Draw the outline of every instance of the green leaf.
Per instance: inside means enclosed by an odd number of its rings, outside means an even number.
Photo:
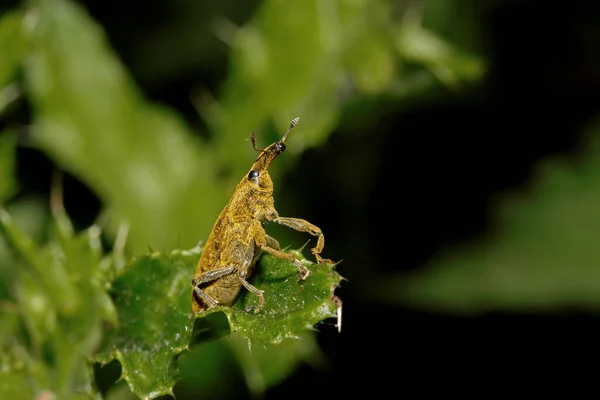
[[[236,332],[245,337],[249,344],[276,345],[289,338],[297,339],[302,332],[313,330],[316,323],[337,316],[337,304],[331,299],[334,289],[340,285],[342,278],[335,270],[335,264],[320,264],[314,263],[305,258],[300,251],[291,251],[311,272],[304,282],[299,279],[298,270],[294,263],[266,254],[259,259],[255,273],[250,282],[257,288],[264,291],[265,305],[259,313],[246,312],[246,307],[257,305],[257,297],[246,290],[241,291],[238,299],[232,307],[217,307],[197,315],[201,318],[214,312],[225,312],[232,332]]]
[[[243,336],[247,342],[262,344],[278,344],[287,338],[297,338],[307,331],[313,331],[316,323],[336,315],[337,307],[331,299],[332,290],[340,284],[341,278],[332,265],[311,263],[298,252],[293,253],[312,271],[305,282],[298,281],[299,273],[294,264],[268,255],[263,255],[251,282],[265,292],[265,306],[259,314],[246,312],[245,307],[256,302],[255,296],[243,289],[233,307],[215,308],[194,317],[191,313],[191,282],[202,249],[198,246],[188,251],[175,251],[168,255],[156,252],[133,260],[113,283],[111,292],[119,317],[118,328],[114,331],[109,347],[102,352],[98,361],[105,363],[114,358],[119,360],[123,368],[122,378],[127,381],[132,392],[142,398],[153,398],[161,395],[172,394],[173,386],[180,377],[176,362],[177,355],[188,349],[194,326],[209,320],[214,313],[223,312],[227,316],[231,330]],[[298,357],[289,358],[298,361]]]
[[[310,270],[310,274],[305,281],[300,281],[298,270],[295,265],[291,262],[268,255],[263,255],[258,264],[252,284],[259,289],[264,291],[265,307],[257,314],[246,311],[246,306],[257,305],[257,299],[255,295],[245,290],[242,291],[238,300],[232,307],[223,309],[228,318],[232,332],[236,332],[245,337],[249,344],[274,345],[281,343],[284,339],[298,338],[301,332],[315,330],[314,325],[323,320],[336,317],[337,307],[331,298],[334,290],[339,286],[342,278],[335,270],[335,264],[320,264],[314,263],[305,258],[299,251],[291,252]]]
[[[117,358],[122,366],[122,378],[126,380],[132,392],[141,398],[153,398],[172,393],[173,386],[179,377],[175,360],[176,356],[188,348],[193,330],[193,320],[190,316],[191,310],[191,281],[201,250],[198,246],[190,251],[174,251],[169,256],[159,253],[154,253],[134,259],[113,283],[110,291],[117,309],[119,321],[117,331],[113,333],[109,358],[104,353],[102,361],[106,362],[112,357]]]

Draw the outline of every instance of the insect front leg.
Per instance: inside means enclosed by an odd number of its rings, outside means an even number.
[[[208,271],[201,274],[194,278],[192,282],[194,288],[194,292],[211,307],[217,306],[218,302],[201,290],[200,285],[204,283],[208,283],[219,279],[223,277],[231,274],[236,272],[238,268],[236,266],[220,268]]]
[[[314,236],[317,236],[317,245],[311,249],[312,254],[314,255],[318,263],[332,263],[332,261],[327,259],[323,259],[320,255],[323,249],[324,245],[324,236],[321,229],[305,220],[296,218],[284,217],[280,217],[278,216],[271,220],[274,222],[301,232],[306,232]]]

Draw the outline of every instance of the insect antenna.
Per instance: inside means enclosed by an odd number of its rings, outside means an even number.
[[[288,129],[284,135],[281,140],[281,142],[285,142],[286,139],[288,135],[292,129],[294,127],[298,124],[299,118],[300,117],[297,117],[292,120]]]
[[[263,150],[264,149],[257,148],[256,145],[255,140],[255,136],[254,132],[252,132],[250,137],[254,150],[258,152],[262,152]]]

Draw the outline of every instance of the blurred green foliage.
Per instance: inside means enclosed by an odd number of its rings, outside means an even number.
[[[1,385],[3,393],[18,393],[17,398],[31,398],[32,394],[22,390],[30,390],[36,395],[43,390],[49,389],[60,398],[89,398],[94,396],[94,386],[89,359],[97,350],[103,335],[103,323],[116,323],[113,305],[105,289],[100,268],[101,263],[111,262],[110,255],[102,256],[98,226],[94,226],[83,232],[75,234],[68,218],[61,209],[57,209],[51,228],[52,240],[42,247],[38,245],[18,228],[9,214],[1,208],[0,213],[0,224],[3,233],[20,258],[12,261],[13,273],[3,274],[12,298],[5,300],[2,320],[9,322],[4,327],[2,346],[0,355],[5,375]],[[28,375],[28,383],[23,387],[23,374]]]
[[[15,158],[17,142],[17,136],[13,133],[4,133],[0,138],[0,202],[9,198],[17,192],[17,184],[15,177]]]
[[[600,199],[600,150],[597,138],[600,125],[597,120],[590,122],[580,148],[586,149],[577,157],[551,157],[538,166],[528,187],[495,198],[492,224],[496,229],[484,238],[441,252],[421,273],[373,282],[373,296],[386,302],[395,301],[420,307],[456,313],[473,314],[494,310],[508,310],[518,312],[543,312],[572,309],[594,311],[600,306],[598,267],[600,260],[596,239],[600,233],[600,215],[597,210]]]
[[[24,16],[22,12],[18,11],[13,11],[3,16],[0,22],[0,47],[2,50],[3,59],[0,68],[0,88],[4,89],[12,82],[15,77],[23,58],[26,54],[28,41],[24,31]],[[3,109],[0,106],[0,111]]]
[[[344,106],[356,99],[373,96],[415,96],[440,82],[453,88],[478,80],[484,70],[480,58],[446,41],[423,22],[436,11],[436,5],[407,9],[394,1],[262,2],[249,23],[238,28],[224,21],[217,32],[231,47],[231,69],[217,100],[201,94],[196,100],[208,123],[210,140],[200,140],[173,110],[146,101],[107,42],[103,29],[79,5],[69,0],[33,0],[0,18],[0,113],[19,95],[32,107],[31,145],[51,158],[58,167],[78,178],[102,200],[103,210],[98,223],[76,233],[54,193],[52,216],[36,200],[16,199],[15,156],[17,136],[7,131],[0,136],[0,201],[7,206],[0,211],[2,234],[0,248],[1,295],[0,302],[0,397],[31,398],[49,389],[60,399],[100,397],[92,371],[93,359],[105,363],[116,357],[122,366],[121,374],[137,397],[151,398],[172,392],[178,373],[172,364],[181,352],[182,393],[210,394],[216,382],[225,381],[235,363],[250,393],[258,395],[285,379],[302,362],[323,363],[311,327],[336,311],[329,299],[331,288],[341,280],[331,266],[319,266],[313,271],[314,285],[298,292],[295,267],[264,258],[257,279],[266,289],[267,304],[261,315],[251,317],[241,312],[246,295],[226,315],[234,335],[201,343],[186,352],[193,322],[185,314],[196,253],[171,249],[191,247],[207,236],[216,217],[255,155],[244,134],[257,129],[259,142],[269,143],[279,136],[294,115],[302,120],[289,142],[289,150],[271,171],[274,179],[305,149],[323,144],[337,122]],[[247,349],[247,339],[254,337],[258,343],[278,344],[277,353],[270,347]],[[132,396],[117,383],[107,396],[117,398]],[[134,258],[149,246],[161,252]],[[115,246],[104,253],[101,238]],[[190,378],[199,372],[203,379]]]
[[[33,130],[35,145],[50,155],[61,167],[82,179],[103,199],[114,229],[124,220],[131,225],[128,242],[132,253],[140,253],[149,245],[157,249],[177,246],[179,237],[181,246],[190,247],[207,234],[226,194],[216,178],[215,161],[204,144],[194,139],[192,133],[172,111],[146,103],[122,66],[108,47],[102,31],[78,6],[66,1],[50,1],[39,4],[36,27],[31,33],[32,48],[26,68],[26,87],[35,111],[35,123]]]
[[[239,132],[248,131],[249,127],[263,128],[272,120],[281,128],[286,125],[290,115],[300,115],[303,124],[294,135],[294,145],[289,147],[289,153],[298,153],[308,148],[322,144],[338,122],[343,106],[358,98],[387,95],[400,98],[414,95],[436,83],[440,75],[445,83],[459,84],[478,80],[484,72],[481,59],[454,48],[422,24],[424,10],[416,3],[405,10],[401,3],[385,0],[309,2],[300,4],[278,1],[264,1],[250,24],[239,28],[226,26],[222,35],[229,39],[232,47],[231,71],[216,102],[200,96],[199,107],[207,117],[220,160],[235,171],[243,171],[251,159],[251,155],[244,151],[247,144],[239,140]],[[293,162],[293,157],[288,157],[287,163]]]

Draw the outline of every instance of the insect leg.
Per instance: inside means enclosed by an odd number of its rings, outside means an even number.
[[[264,294],[263,296],[264,291],[258,289],[245,280],[243,276],[239,276],[239,278],[243,286],[249,291],[259,297],[259,301],[258,305],[254,306],[250,305],[246,307],[246,311],[248,312],[252,309],[254,309],[254,314],[258,313],[263,307],[264,305]]]
[[[310,272],[294,255],[287,253],[281,251],[268,246],[269,245],[265,245],[260,248],[265,251],[271,254],[276,257],[288,260],[293,261],[300,272],[300,280],[304,280],[309,276]]]
[[[236,272],[237,268],[235,265],[231,267],[219,268],[205,272],[195,277],[192,281],[194,287],[194,291],[198,296],[212,307],[217,306],[219,303],[199,288],[201,284],[211,282]]]
[[[323,259],[320,255],[323,249],[324,245],[324,236],[321,229],[305,220],[296,218],[284,217],[275,217],[272,221],[279,224],[296,230],[302,232],[307,232],[312,235],[317,237],[317,245],[311,249],[312,254],[314,255],[318,263],[332,263],[332,261],[327,259]]]

